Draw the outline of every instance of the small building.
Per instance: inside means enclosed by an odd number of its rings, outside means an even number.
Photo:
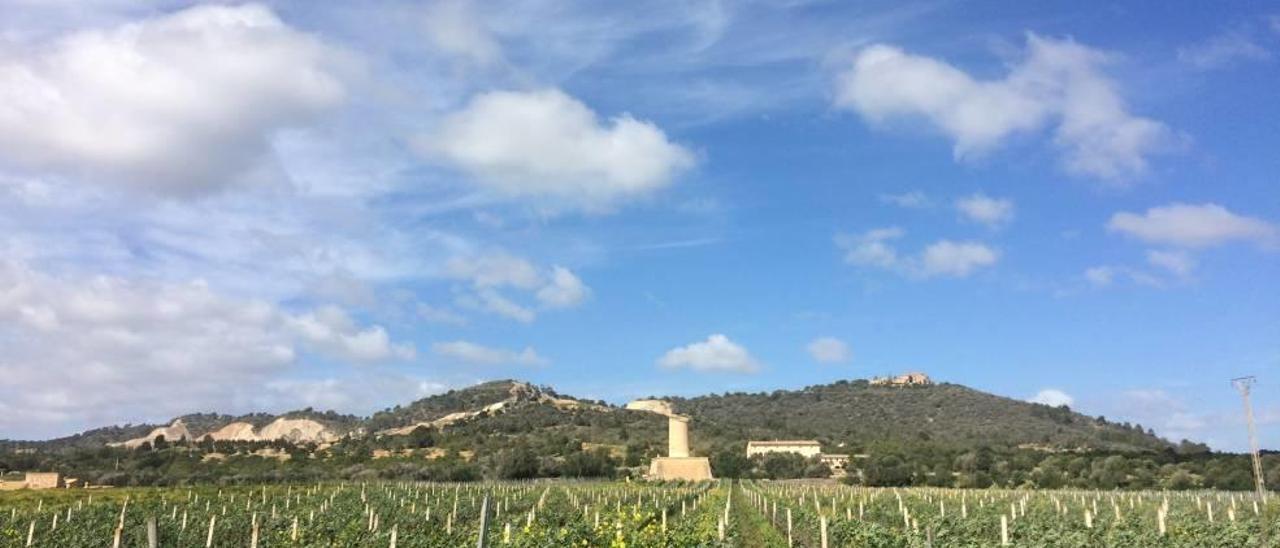
[[[38,473],[28,472],[26,475],[26,488],[31,489],[50,489],[61,488],[63,485],[62,477],[57,473]]]
[[[876,386],[928,386],[934,383],[926,374],[919,372],[909,372],[901,375],[872,378],[870,384]]]
[[[25,474],[24,479],[19,481],[0,481],[0,490],[35,489],[52,489],[61,488],[65,486],[63,479],[58,473],[43,473],[29,472]]]
[[[819,456],[820,462],[826,465],[835,473],[842,473],[846,468],[851,457],[847,454],[828,454],[824,453]]]
[[[821,444],[815,440],[774,440],[772,441],[749,441],[747,445],[747,457],[751,458],[757,455],[765,455],[771,453],[795,453],[807,458],[821,455]]]

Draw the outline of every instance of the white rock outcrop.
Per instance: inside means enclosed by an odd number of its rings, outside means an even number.
[[[146,443],[152,443],[158,438],[163,436],[166,441],[171,442],[194,439],[183,421],[178,419],[168,426],[153,429],[148,435],[118,443],[108,444],[112,446],[123,446],[127,448],[134,449]]]

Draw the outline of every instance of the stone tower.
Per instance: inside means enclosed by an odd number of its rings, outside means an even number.
[[[689,428],[690,418],[675,414],[668,403],[654,400],[641,400],[628,404],[627,409],[651,412],[668,417],[668,456],[655,458],[651,462],[648,479],[665,480],[701,481],[714,479],[711,473],[709,459],[705,457],[690,457]]]

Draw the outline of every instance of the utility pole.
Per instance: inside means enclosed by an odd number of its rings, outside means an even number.
[[[1256,377],[1250,376],[1232,379],[1232,384],[1239,392],[1242,398],[1249,435],[1253,471],[1257,496],[1260,502],[1264,500],[1266,494],[1256,429],[1250,398],[1251,388],[1256,381]]]

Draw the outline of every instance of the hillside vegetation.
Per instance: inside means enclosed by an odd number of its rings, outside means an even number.
[[[363,418],[305,410],[278,416],[198,414],[181,417],[197,440],[156,439],[133,448],[105,446],[147,433],[153,425],[104,428],[49,442],[0,442],[0,470],[55,470],[96,483],[119,485],[392,479],[464,481],[483,478],[588,477],[638,476],[651,459],[666,453],[666,418],[657,414],[569,398],[544,387],[506,379],[439,394]],[[1202,445],[1184,441],[1174,445],[1135,425],[1116,424],[1069,410],[1017,401],[950,384],[903,387],[870,386],[866,381],[840,382],[794,390],[669,398],[678,413],[690,415],[693,453],[708,456],[718,477],[767,478],[825,477],[832,472],[819,462],[792,455],[746,458],[745,444],[752,439],[817,439],[826,453],[852,453],[849,482],[886,486],[925,485],[965,487],[1198,488],[1247,489],[1251,484],[1248,456],[1212,453]],[[307,418],[341,433],[334,443],[287,439],[208,439],[202,434],[235,421],[261,426],[280,418]],[[1280,483],[1280,455],[1263,459],[1270,484]]]
[[[889,441],[913,443],[928,442],[951,447],[972,448],[982,446],[1009,447],[1023,445],[1052,449],[1132,451],[1159,451],[1171,445],[1138,425],[1116,424],[1078,414],[1065,407],[1052,407],[1010,399],[951,384],[893,387],[871,385],[865,381],[842,381],[793,391],[780,390],[769,393],[708,395],[689,399],[672,398],[677,412],[695,417],[700,436],[716,439],[817,439],[829,445],[842,444],[855,447]]]

